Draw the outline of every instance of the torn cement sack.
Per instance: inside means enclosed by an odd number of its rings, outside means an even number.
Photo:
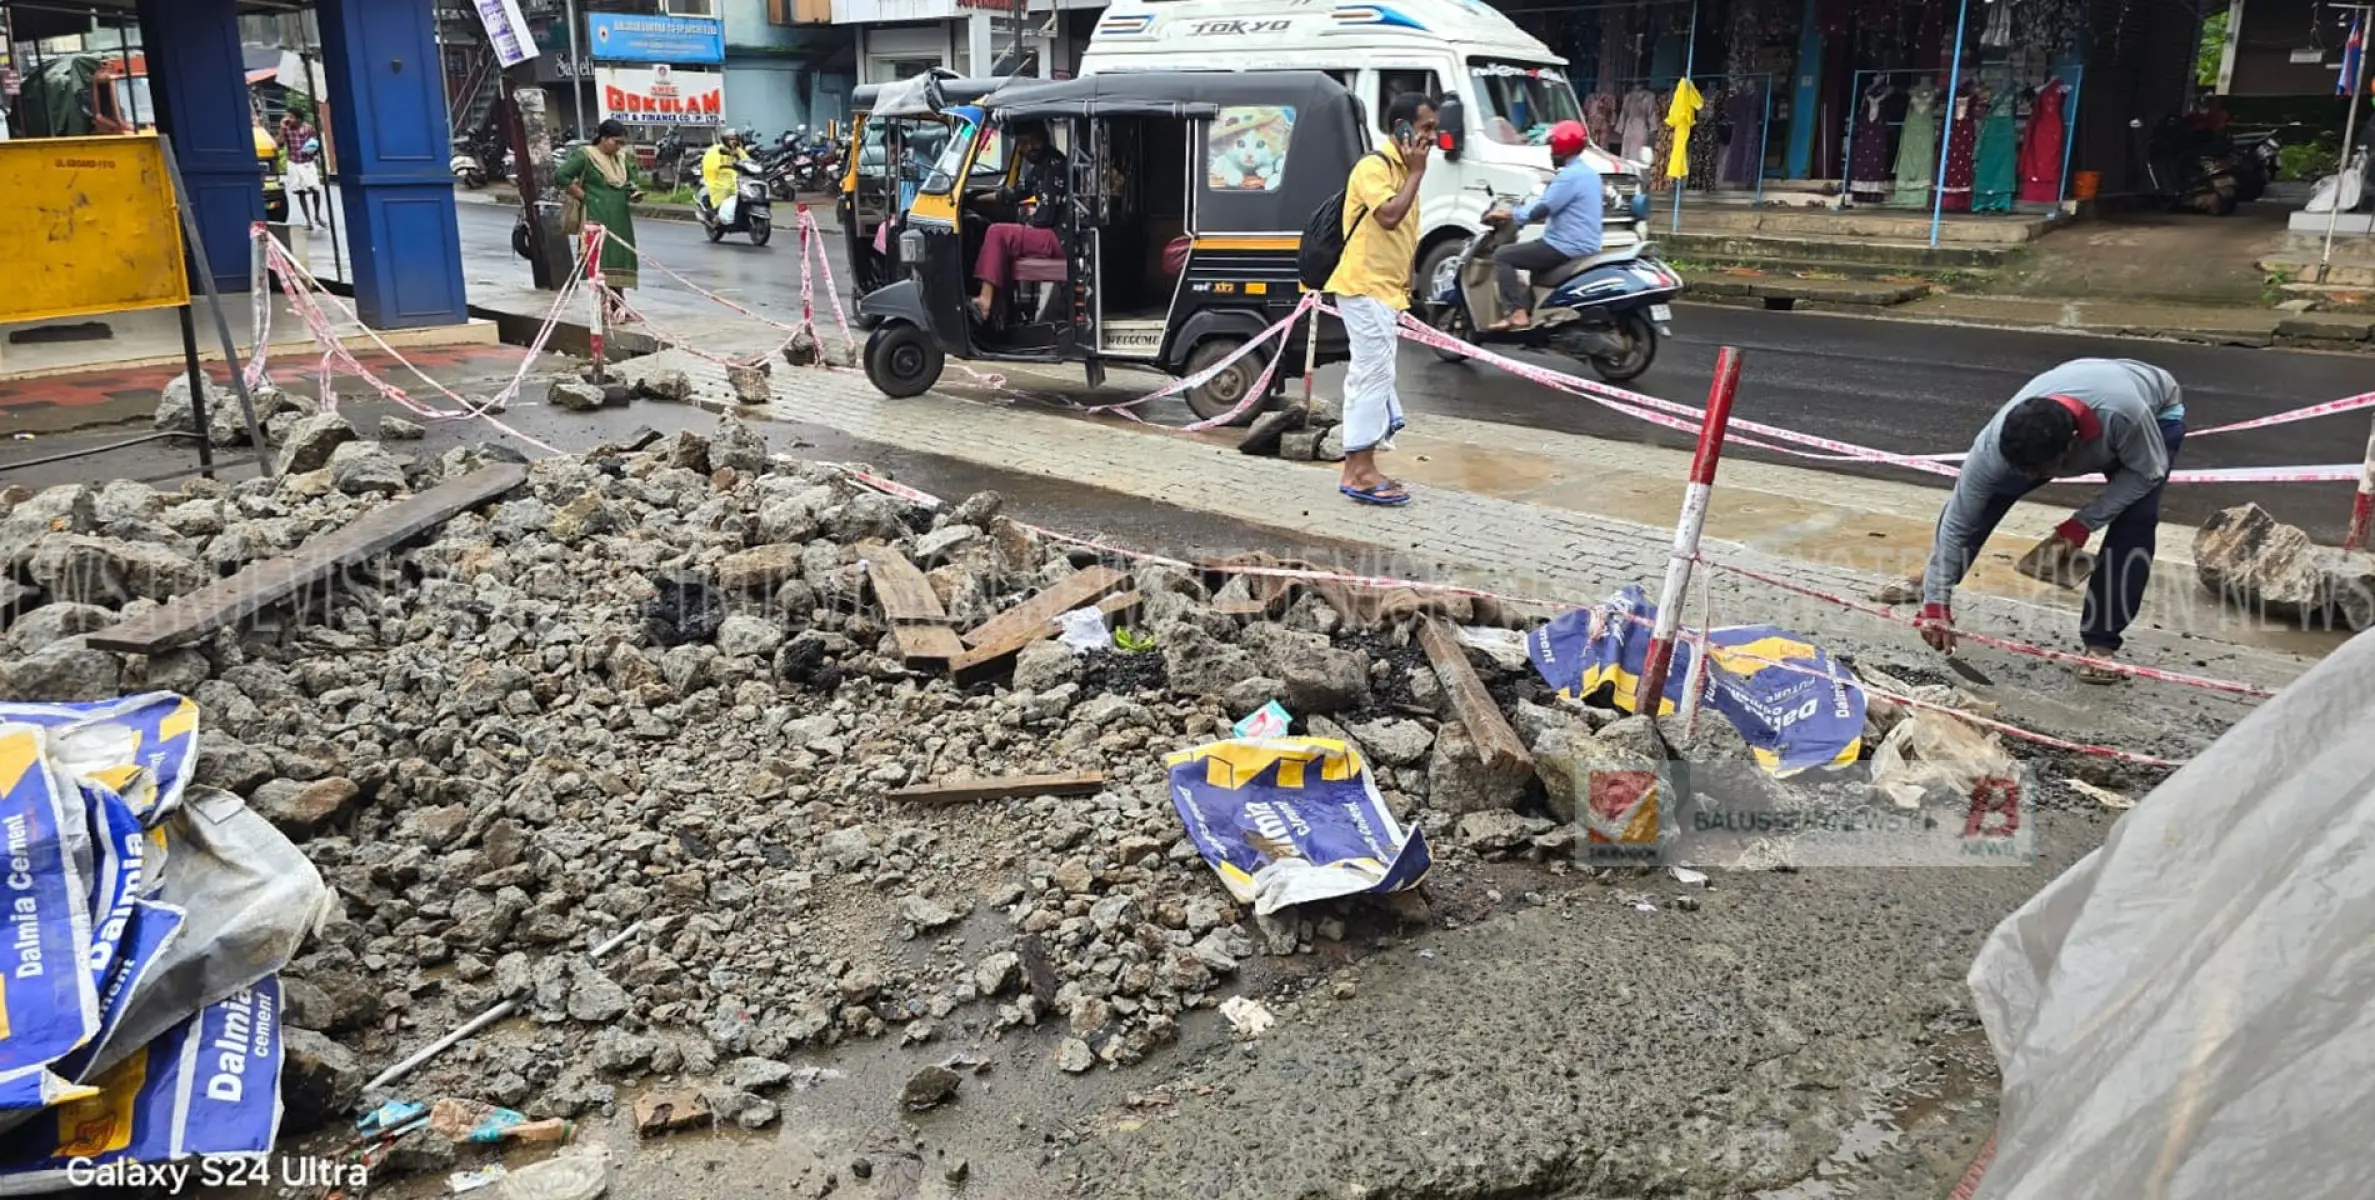
[[[90,882],[82,875],[90,860],[90,833],[81,790],[48,756],[50,732],[34,725],[0,724],[0,867],[0,913],[5,915],[5,931],[0,933],[0,1114],[41,1108],[71,1093],[48,1067],[89,1040],[100,1025],[97,987],[85,958],[92,939]]]
[[[1764,770],[1781,777],[1814,768],[1851,765],[1860,758],[1866,707],[1865,691],[1823,651],[1798,636],[1770,625],[1720,627],[1706,632],[1711,657],[1704,675],[1704,704],[1722,714],[1737,729]],[[1657,610],[1638,586],[1628,586],[1604,605],[1564,613],[1527,634],[1526,650],[1542,679],[1561,695],[1637,712],[1637,691]],[[1673,713],[1686,692],[1698,641],[1693,635],[1677,640],[1658,715]]]
[[[42,726],[51,732],[50,753],[53,763],[78,782],[101,784],[121,796],[145,825],[154,825],[177,806],[195,773],[199,711],[192,701],[175,693],[155,692],[97,702],[46,704],[0,703],[0,721]]]
[[[1996,736],[1954,716],[1929,709],[1916,709],[1891,730],[1875,751],[1870,767],[1872,787],[1888,796],[1897,807],[1908,810],[1921,808],[1925,796],[1941,792],[1958,801],[1976,795],[1983,780],[2016,778],[2020,769]]]
[[[298,848],[235,795],[207,787],[192,787],[157,831],[163,835],[166,868],[154,901],[180,915],[179,930],[140,971],[124,1002],[124,1010],[89,1057],[85,1071],[103,1072],[199,1009],[252,986],[286,966],[323,913],[330,896],[317,870]]]
[[[2375,1110],[2375,1004],[2375,864],[2375,737],[2375,634],[2360,634],[2245,718],[2119,818],[2102,845],[1996,926],[1973,963],[1968,982],[2002,1070],[1997,1149],[1976,1193],[1979,1198],[2208,1200],[2254,1197],[2322,1200],[2367,1194],[2364,1114]]]
[[[1226,740],[1168,756],[1171,795],[1193,841],[1234,898],[1265,915],[1291,905],[1356,894],[1397,892],[1417,885],[1432,863],[1423,833],[1402,827],[1386,806],[1358,752],[1342,741],[1314,738]]]
[[[278,980],[269,976],[182,1021],[96,1080],[97,1094],[61,1105],[0,1136],[0,1196],[58,1191],[90,1178],[90,1169],[120,1162],[160,1163],[202,1155],[232,1177],[233,1163],[263,1158],[272,1148],[280,1122],[279,1082],[283,1058]]]

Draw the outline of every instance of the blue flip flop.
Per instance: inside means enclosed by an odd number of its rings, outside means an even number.
[[[1375,506],[1396,507],[1408,504],[1412,498],[1408,493],[1399,490],[1399,485],[1389,479],[1365,488],[1357,488],[1340,484],[1339,493],[1357,502]]]

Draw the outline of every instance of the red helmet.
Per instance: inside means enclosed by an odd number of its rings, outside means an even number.
[[[1548,134],[1548,144],[1554,158],[1565,158],[1580,153],[1590,141],[1585,126],[1578,120],[1563,120],[1554,125]]]

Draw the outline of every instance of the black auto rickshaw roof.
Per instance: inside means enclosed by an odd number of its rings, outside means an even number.
[[[1218,147],[1205,143],[1197,151],[1208,157],[1198,176],[1194,223],[1197,233],[1300,234],[1318,207],[1343,188],[1368,143],[1356,98],[1331,76],[1319,71],[1113,72],[1065,81],[1017,79],[980,100],[994,121],[1108,117],[1151,117],[1208,121],[1228,110],[1278,110],[1291,113],[1292,133],[1275,188],[1234,187],[1223,184],[1210,157]]]
[[[865,85],[853,90],[849,103],[851,112],[888,117],[916,117],[936,114],[948,107],[973,103],[1013,81],[1013,77],[964,78],[942,69],[891,83]]]

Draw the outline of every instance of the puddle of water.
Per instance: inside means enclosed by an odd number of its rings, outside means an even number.
[[[1881,1083],[1865,1101],[1858,1120],[1842,1132],[1838,1147],[1807,1178],[1786,1186],[1753,1193],[1754,1200],[1893,1200],[1907,1196],[1944,1196],[1959,1180],[1994,1124],[1998,1083],[1985,1031],[1970,1027],[1933,1041],[1923,1062],[1896,1079]]]

